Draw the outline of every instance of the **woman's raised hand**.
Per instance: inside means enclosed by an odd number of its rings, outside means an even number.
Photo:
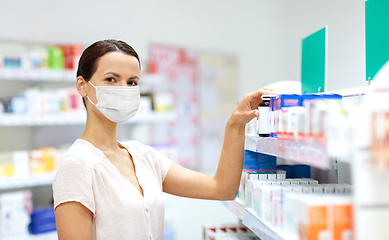
[[[259,117],[258,107],[259,105],[262,101],[261,96],[264,95],[275,95],[277,94],[274,90],[265,88],[246,94],[236,107],[230,116],[229,122],[231,120],[233,124],[243,125],[243,126],[255,117]]]

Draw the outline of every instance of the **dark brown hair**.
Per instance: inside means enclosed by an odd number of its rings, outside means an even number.
[[[77,74],[76,72],[77,77],[82,76],[85,81],[89,81],[97,69],[99,59],[106,54],[110,52],[122,52],[135,57],[138,60],[140,68],[140,63],[139,56],[133,48],[123,41],[111,39],[105,40],[95,42],[84,50],[80,58],[78,65]],[[86,107],[85,99],[83,97],[84,106]]]

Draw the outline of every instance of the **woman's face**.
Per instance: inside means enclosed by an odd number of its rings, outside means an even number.
[[[100,58],[97,63],[97,68],[95,72],[90,80],[95,86],[138,86],[140,72],[138,60],[133,56],[120,52],[110,52]]]
[[[98,86],[138,86],[140,73],[139,63],[136,57],[120,52],[109,52],[100,58],[97,62],[97,67],[96,71],[91,78],[90,81],[93,85]],[[97,103],[96,94],[95,89],[91,85],[87,83],[86,86],[87,94],[92,101],[92,102]]]
[[[100,58],[97,62],[97,67],[96,71],[91,78],[90,81],[94,86],[138,86],[140,73],[139,63],[136,57],[120,52],[110,52]],[[86,92],[92,102],[96,104],[97,103],[96,92],[94,87],[90,83],[85,83]],[[89,101],[86,101],[87,105],[87,109],[91,109],[99,115],[101,114],[96,107],[89,103]]]

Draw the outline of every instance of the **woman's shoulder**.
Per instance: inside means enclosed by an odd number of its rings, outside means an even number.
[[[104,155],[100,150],[96,149],[93,145],[86,141],[81,139],[77,139],[65,153],[62,157],[60,161],[60,165],[83,165],[84,167],[93,168],[94,165],[102,161]]]
[[[120,142],[120,144],[127,148],[132,155],[135,156],[141,156],[146,154],[152,151],[153,149],[151,146],[143,144],[143,143],[137,141],[131,140],[132,141],[128,141]]]

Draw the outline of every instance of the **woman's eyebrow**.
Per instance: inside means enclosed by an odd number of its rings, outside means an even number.
[[[117,77],[120,77],[120,75],[114,72],[110,72],[112,71],[105,73],[104,75],[112,74],[113,75]]]
[[[120,77],[120,75],[114,72],[110,71],[106,73],[103,75],[107,75],[111,74],[117,77]],[[133,77],[128,78],[130,79],[139,79],[139,77],[137,76],[133,76]]]

